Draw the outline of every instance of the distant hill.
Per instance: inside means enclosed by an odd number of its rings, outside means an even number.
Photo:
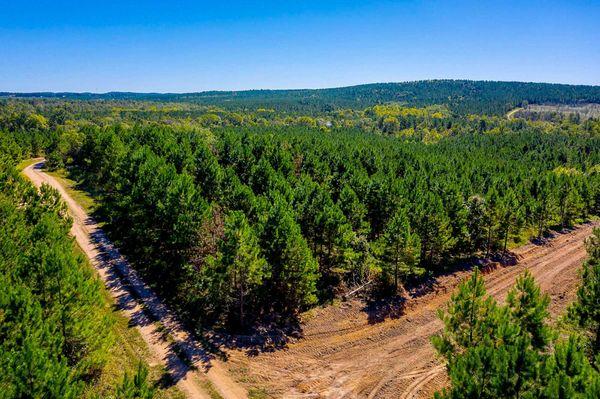
[[[230,109],[261,108],[273,108],[281,111],[311,113],[325,112],[341,108],[351,108],[360,109],[380,103],[391,102],[398,102],[413,106],[424,106],[434,104],[445,104],[453,111],[461,114],[472,113],[501,114],[525,102],[539,104],[559,104],[600,103],[600,86],[569,85],[561,84],[484,81],[454,80],[426,80],[422,81],[395,83],[379,83],[337,88],[319,89],[220,91],[211,91],[179,94],[169,93],[138,93],[126,92],[92,93],[54,93],[50,92],[28,93],[16,93],[0,92],[0,97],[29,98],[55,98],[77,100],[128,100],[193,102],[206,105],[213,105]]]

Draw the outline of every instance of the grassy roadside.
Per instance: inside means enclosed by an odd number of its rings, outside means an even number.
[[[45,173],[54,177],[65,189],[74,200],[83,207],[84,210],[89,214],[93,212],[96,206],[95,200],[86,192],[80,189],[77,182],[68,177],[68,172],[64,169],[60,169],[55,171],[51,171],[45,170]],[[33,158],[21,161],[16,167],[17,170],[22,173],[24,169],[38,161],[40,158]]]
[[[110,333],[112,341],[112,345],[107,356],[107,361],[97,382],[87,390],[84,398],[109,397],[114,394],[115,387],[121,383],[125,374],[134,375],[137,369],[138,363],[142,362],[149,370],[149,379],[159,387],[155,398],[160,399],[182,399],[186,397],[175,386],[167,387],[162,387],[160,382],[165,380],[165,370],[158,359],[154,360],[138,330],[130,326],[129,321],[117,308],[114,300],[103,286],[102,291],[108,316],[112,322]],[[76,249],[86,261],[90,269],[92,267],[80,248],[75,244]]]
[[[63,169],[52,171],[44,171],[49,175],[55,178],[65,189],[72,198],[89,214],[93,213],[96,207],[96,203],[94,199],[86,192],[78,188],[78,183],[68,177],[67,171]]]
[[[536,227],[531,226],[522,230],[519,235],[510,237],[507,243],[507,249],[510,250],[520,247],[529,243],[537,237],[538,231]],[[587,219],[581,219],[579,218],[574,220],[573,225],[577,226],[587,222],[597,222],[600,218],[591,214]],[[554,224],[550,224],[549,230],[554,231],[558,231],[562,230],[558,221],[554,221]]]
[[[182,399],[186,396],[175,386],[162,386],[160,382],[165,381],[165,371],[159,359],[154,359],[138,330],[129,325],[129,319],[119,311],[114,300],[102,283],[101,290],[107,315],[112,321],[111,328],[108,332],[112,340],[112,344],[106,358],[106,363],[98,380],[95,384],[89,387],[84,394],[84,398],[113,397],[116,386],[121,383],[125,374],[134,375],[140,360],[149,370],[149,379],[159,387],[156,395],[156,399]],[[88,212],[94,211],[95,203],[94,199],[86,192],[77,188],[77,183],[67,177],[66,171],[59,170],[52,172],[46,172],[58,180],[72,197]],[[89,268],[95,271],[80,247],[74,242],[74,251],[79,254]],[[20,162],[17,166],[17,170],[21,171],[37,161],[36,159],[30,159]]]

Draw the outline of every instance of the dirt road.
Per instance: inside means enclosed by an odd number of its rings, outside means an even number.
[[[519,107],[518,107],[511,110],[506,114],[506,118],[510,120],[513,119],[515,114],[520,111],[524,109],[525,108]]]
[[[247,397],[247,392],[230,378],[221,362],[213,358],[203,350],[202,346],[190,336],[154,293],[143,282],[111,243],[93,219],[89,217],[80,205],[76,203],[58,181],[42,171],[44,160],[40,159],[35,163],[25,168],[22,172],[38,187],[45,183],[58,190],[66,204],[73,219],[71,233],[91,262],[124,313],[139,330],[157,362],[162,363],[173,379],[188,398],[199,399],[210,399],[214,397],[205,390],[209,384],[223,399],[238,399]]]
[[[266,388],[274,397],[295,398],[428,398],[446,383],[445,369],[436,357],[429,337],[441,331],[442,325],[435,312],[447,303],[453,290],[469,273],[459,272],[440,279],[434,291],[418,298],[410,299],[403,315],[395,319],[381,320],[382,316],[364,308],[364,304],[357,300],[317,310],[304,325],[304,337],[285,349],[251,356],[243,351],[232,351],[230,362],[233,373],[238,369],[249,373],[249,379]],[[544,246],[528,245],[515,251],[520,259],[516,266],[501,267],[485,275],[488,292],[502,300],[518,275],[526,269],[530,270],[544,291],[551,296],[551,311],[553,315],[559,314],[573,298],[578,282],[578,270],[586,255],[583,241],[591,232],[594,225],[587,224],[569,233],[558,235]]]

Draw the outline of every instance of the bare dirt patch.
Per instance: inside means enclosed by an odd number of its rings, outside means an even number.
[[[229,350],[231,373],[243,375],[248,387],[263,387],[272,397],[295,398],[427,398],[447,383],[444,366],[437,359],[429,337],[441,331],[442,325],[437,316],[437,310],[444,307],[457,284],[469,275],[470,271],[462,271],[439,278],[427,293],[411,298],[404,304],[403,313],[398,317],[374,318],[365,303],[356,299],[333,306],[314,310],[304,318],[302,338],[289,342],[285,348],[260,352]],[[554,316],[560,314],[573,299],[578,282],[578,270],[586,256],[584,240],[599,223],[588,223],[572,231],[558,234],[543,245],[529,244],[514,251],[519,263],[513,266],[490,268],[484,279],[489,293],[502,300],[518,275],[526,269],[530,270],[544,291],[551,296],[551,311]]]
[[[524,108],[518,108],[511,111],[507,114],[508,120],[517,117],[532,120],[554,120],[557,116],[564,117],[576,116],[584,121],[591,118],[598,118],[600,115],[600,104],[594,103],[585,103],[581,104],[530,104]]]

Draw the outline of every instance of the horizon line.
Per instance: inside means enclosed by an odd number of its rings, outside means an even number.
[[[580,84],[553,82],[535,81],[501,80],[492,80],[482,79],[478,80],[472,79],[433,78],[429,79],[424,79],[400,81],[376,82],[353,84],[343,86],[339,86],[292,88],[265,88],[223,89],[218,89],[191,91],[180,91],[182,92],[168,91],[163,92],[157,91],[150,91],[146,92],[142,91],[115,90],[103,91],[49,91],[45,90],[33,91],[0,91],[0,97],[6,97],[12,95],[40,95],[51,94],[55,95],[60,94],[98,95],[121,94],[165,95],[184,95],[208,93],[231,93],[261,91],[308,91],[341,89],[373,85],[385,85],[429,82],[442,81],[450,82],[505,83],[538,84],[568,86],[593,87],[600,87],[600,83],[596,84]]]

